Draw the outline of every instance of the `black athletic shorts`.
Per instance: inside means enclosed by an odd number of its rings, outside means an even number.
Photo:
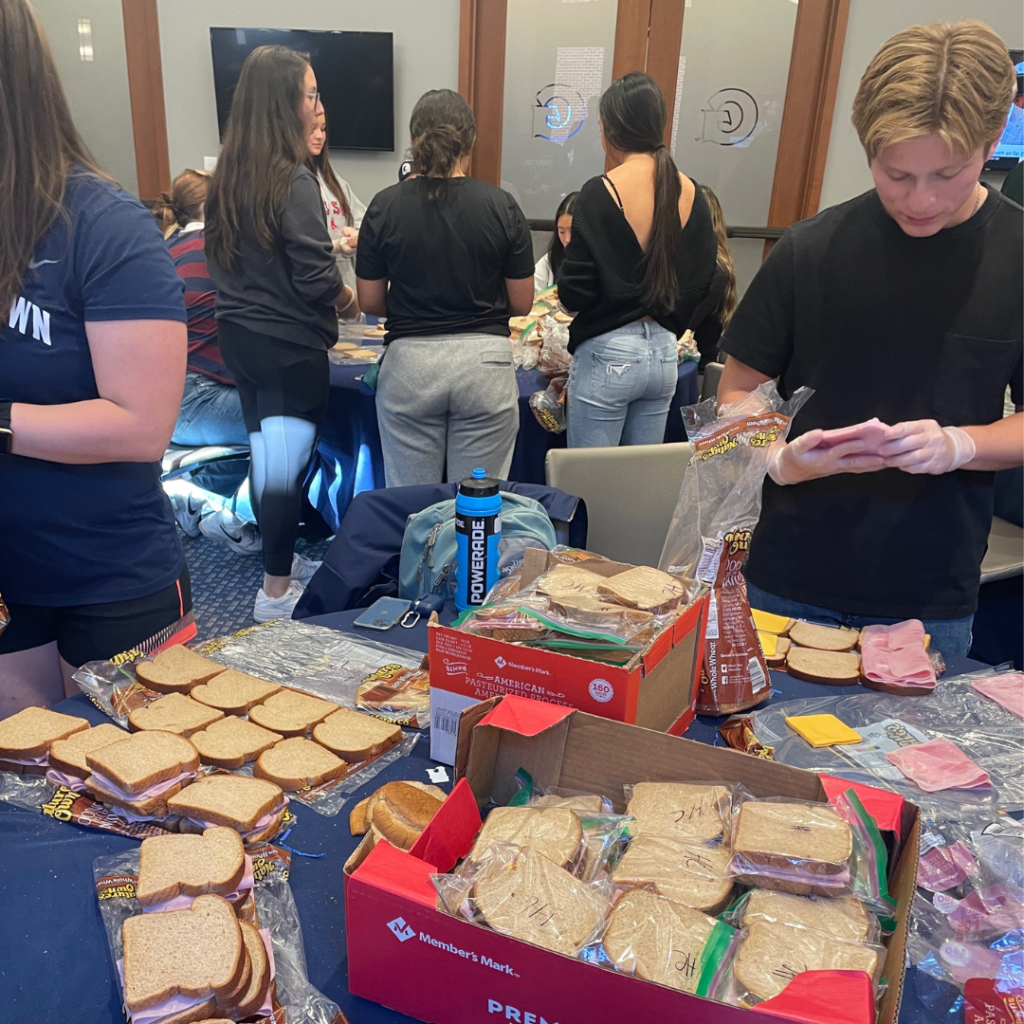
[[[7,602],[11,622],[0,636],[0,655],[36,648],[56,641],[59,654],[67,662],[76,668],[90,661],[106,660],[128,650],[152,651],[172,640],[183,642],[195,636],[189,573],[186,567],[179,579],[170,586],[146,598],[127,601],[69,607],[50,607]]]

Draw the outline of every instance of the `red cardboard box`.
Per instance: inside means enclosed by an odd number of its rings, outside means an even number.
[[[876,1015],[868,977],[858,972],[808,972],[798,977],[779,997],[750,1010],[719,1004],[542,949],[439,912],[431,874],[448,871],[469,849],[480,823],[478,807],[490,800],[503,805],[515,790],[514,769],[524,766],[539,785],[620,795],[624,784],[639,781],[739,781],[756,796],[778,795],[825,802],[825,793],[813,773],[591,715],[509,696],[479,704],[461,716],[456,772],[460,782],[410,853],[403,853],[383,842],[362,844],[346,867],[346,924],[350,992],[432,1024],[484,1024],[489,1021],[522,1024],[595,1024],[611,1020],[654,1024],[758,1024],[762,1021],[801,1021],[816,1024],[894,1024],[898,1015],[909,910],[913,895],[918,855],[919,820],[911,804],[890,889],[899,901],[896,930],[890,940],[886,966],[889,984]]]
[[[505,694],[576,708],[596,715],[680,736],[694,719],[707,613],[707,590],[703,590],[646,649],[621,666],[548,650],[514,644],[435,625],[429,631],[431,702],[431,758],[449,764],[454,764],[457,725],[461,711],[481,701]],[[549,552],[531,548],[527,550],[521,574],[525,585],[559,562]],[[612,575],[632,567],[603,560],[580,563],[600,575]]]

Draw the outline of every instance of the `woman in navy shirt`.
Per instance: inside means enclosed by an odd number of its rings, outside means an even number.
[[[0,718],[30,704],[50,703],[63,697],[74,667],[133,648],[148,650],[195,635],[188,577],[169,502],[161,489],[159,460],[171,436],[184,384],[186,339],[183,287],[150,212],[95,167],[73,124],[52,56],[26,0],[0,0],[0,179],[14,184],[0,196],[0,380],[0,590],[11,611],[11,623],[0,637]]]

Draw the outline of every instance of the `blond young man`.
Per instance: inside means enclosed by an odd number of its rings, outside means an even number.
[[[994,30],[979,21],[914,26],[885,42],[861,79],[852,118],[866,153],[876,188],[792,227],[774,248],[747,291],[719,346],[728,358],[717,397],[730,403],[775,376],[786,395],[807,384],[815,393],[796,417],[788,444],[777,444],[746,571],[752,605],[768,611],[854,627],[913,618],[924,619],[934,647],[946,654],[967,654],[991,515],[994,470],[1020,465],[1024,458],[1024,360],[1022,356],[1022,219],[1018,208],[978,179],[1001,134],[1017,83],[1007,49]],[[889,427],[885,443],[872,455],[855,442],[818,449],[821,430],[854,425],[876,416]],[[1007,383],[1019,412],[1002,418]]]

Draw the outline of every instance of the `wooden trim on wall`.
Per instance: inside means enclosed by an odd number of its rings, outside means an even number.
[[[470,173],[479,179],[499,186],[501,178],[501,158],[507,1],[503,0],[460,0],[459,91],[473,109],[477,126],[477,139],[471,162]]]
[[[647,65],[648,35],[650,23],[652,0],[619,0],[617,9],[612,74],[613,81],[632,71],[645,70]]]
[[[159,193],[170,188],[170,174],[157,8],[155,0],[122,0],[122,7],[139,195],[141,199],[155,199]]]
[[[667,116],[663,142],[666,146],[670,146],[683,26],[685,0],[651,0],[648,46],[646,62],[646,71],[659,85],[666,102]]]
[[[829,142],[850,5],[850,0],[801,0],[798,8],[780,139],[768,219],[768,226],[785,227],[817,213]]]

